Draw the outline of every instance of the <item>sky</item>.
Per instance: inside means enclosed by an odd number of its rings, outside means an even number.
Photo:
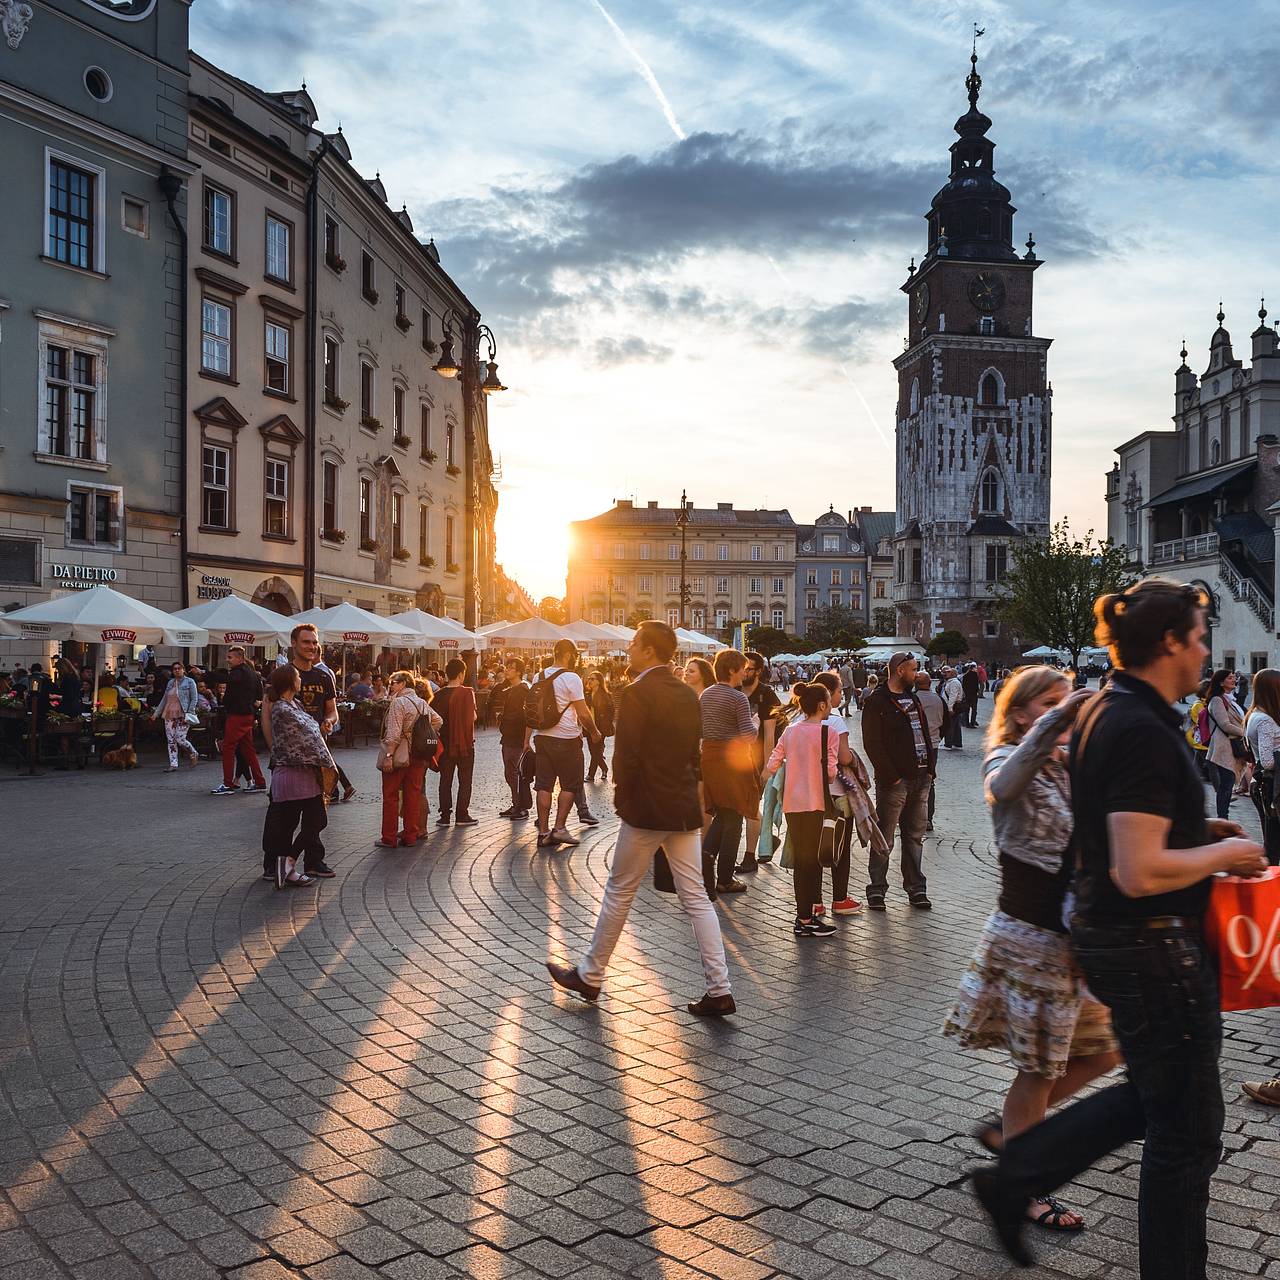
[[[270,91],[307,84],[327,131],[341,123],[359,171],[380,177],[495,331],[504,393],[489,400],[491,449],[501,460],[498,559],[535,596],[563,594],[568,522],[604,512],[619,497],[677,505],[682,487],[697,506],[785,507],[802,524],[829,508],[893,508],[894,356],[904,348],[907,261],[925,251],[925,209],[946,178],[954,121],[964,110],[972,23],[980,25],[981,108],[993,119],[997,177],[1013,192],[1015,244],[1036,236],[1035,333],[1053,338],[1053,516],[1105,532],[1104,478],[1118,444],[1143,430],[1168,428],[1181,339],[1202,371],[1221,298],[1237,354],[1246,357],[1267,275],[1280,153],[1280,36],[1266,0],[1103,4],[920,0],[280,0],[195,0],[191,44],[207,58]]]

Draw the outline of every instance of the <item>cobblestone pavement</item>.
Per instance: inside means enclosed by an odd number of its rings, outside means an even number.
[[[836,939],[797,944],[790,933],[790,876],[768,868],[720,909],[740,1013],[725,1024],[694,1021],[682,1006],[703,988],[690,930],[674,902],[642,890],[598,1007],[554,993],[542,967],[547,955],[576,959],[590,933],[606,873],[615,822],[584,832],[580,848],[550,856],[534,850],[532,829],[488,816],[474,829],[435,831],[418,851],[378,850],[372,749],[342,754],[361,796],[332,810],[327,845],[336,880],[281,894],[258,879],[261,797],[210,798],[217,770],[62,773],[0,785],[4,824],[0,932],[0,1276],[5,1280],[235,1277],[239,1280],[545,1276],[566,1277],[988,1277],[1009,1274],[960,1181],[979,1155],[967,1131],[999,1104],[1010,1073],[998,1056],[965,1054],[936,1033],[995,892],[988,823],[978,795],[976,735],[962,754],[943,758],[937,828],[926,849],[934,912],[913,912],[896,892],[886,914],[848,919]],[[1230,1015],[1222,1066],[1228,1099],[1227,1157],[1215,1185],[1210,1238],[1218,1274],[1280,1276],[1280,1238],[1270,1232],[1280,1194],[1274,1114],[1240,1101],[1237,1080],[1271,1074],[1274,1014]],[[1089,1229],[1073,1239],[1036,1235],[1038,1276],[1135,1276],[1135,1148],[1127,1148],[1069,1188],[1065,1199],[1088,1214]],[[494,736],[480,738],[476,813],[503,807]]]

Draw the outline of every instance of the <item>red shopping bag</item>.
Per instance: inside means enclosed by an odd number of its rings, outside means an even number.
[[[1280,867],[1270,867],[1259,878],[1251,879],[1231,876],[1215,878],[1205,919],[1207,941],[1218,960],[1222,1010],[1229,1011],[1280,1006]]]

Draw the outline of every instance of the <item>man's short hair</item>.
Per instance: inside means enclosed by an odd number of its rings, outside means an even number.
[[[523,659],[514,655],[509,655],[504,660],[504,666],[509,667],[514,667],[519,674],[523,676],[525,669],[525,663]]]
[[[245,656],[246,651],[244,646],[240,645],[233,645],[228,648],[228,655],[235,653]]]
[[[309,631],[316,635],[317,641],[319,640],[317,627],[311,623],[303,623],[295,626],[290,633],[290,640],[291,644],[296,643],[301,632]]]
[[[746,665],[747,659],[742,652],[732,648],[726,648],[718,651],[714,658],[713,665],[717,681],[726,681]]]
[[[640,622],[636,629],[636,637],[640,643],[651,650],[660,663],[670,662],[677,648],[677,639],[674,629],[668,624],[659,620],[648,619]]]
[[[455,679],[466,672],[466,664],[462,659],[454,657],[448,661],[445,668],[446,679],[451,680]]]
[[[766,669],[768,665],[767,661],[762,654],[756,651],[745,651],[744,658],[753,665],[758,666],[762,671]]]
[[[576,644],[573,640],[565,638],[556,641],[553,650],[553,662],[571,666],[576,662],[578,655],[578,649]]]

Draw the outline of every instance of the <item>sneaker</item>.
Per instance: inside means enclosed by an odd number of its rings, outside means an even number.
[[[498,816],[505,818],[512,818],[517,811],[514,807],[509,807],[499,812]]]
[[[179,766],[176,764],[171,764],[166,767],[166,772],[173,772],[178,771]]]
[[[283,889],[289,876],[293,872],[294,859],[287,856],[279,856],[276,860],[274,880],[277,889]]]
[[[224,783],[213,789],[210,794],[217,796],[224,796],[240,794],[242,789],[238,786],[228,786]]]
[[[1244,1093],[1253,1100],[1269,1105],[1280,1107],[1280,1078],[1275,1078],[1267,1081],[1255,1082],[1243,1082],[1241,1086]]]
[[[738,875],[755,873],[758,869],[758,858],[751,858],[753,859],[741,861],[735,868],[735,873]]]
[[[850,897],[833,902],[832,907],[833,914],[838,915],[849,915],[856,914],[862,911],[862,905],[856,900]]]
[[[868,893],[866,906],[872,911],[881,912],[886,911],[885,900],[885,895],[876,893]]]
[[[580,841],[570,833],[567,829],[562,827],[553,829],[550,833],[549,838],[550,842],[554,844],[562,844],[572,846],[580,845]]]
[[[837,932],[836,927],[828,921],[815,916],[810,922],[803,921],[798,918],[794,921],[793,931],[796,937],[830,937]]]
[[[722,894],[733,894],[745,892],[747,888],[745,883],[736,877],[724,884],[717,882],[716,887],[717,893]]]
[[[255,783],[244,786],[242,790],[247,794],[267,792],[269,788],[265,782],[259,784]]]
[[[263,881],[270,882],[274,882],[276,877],[273,873],[268,872],[264,872],[261,878]]]
[[[314,884],[316,882],[308,873],[302,872],[290,876],[286,878],[282,887],[289,888],[306,887]]]
[[[437,827],[445,827],[451,825],[451,818],[449,814],[441,814],[437,820]]]
[[[578,819],[580,825],[592,827],[600,825],[600,820],[589,812],[579,812]]]
[[[454,826],[466,826],[477,825],[479,820],[469,815],[455,817],[454,822]]]
[[[812,913],[815,918],[822,918],[826,913],[826,908],[824,904],[820,903],[813,904]]]
[[[335,878],[336,872],[323,861],[316,865],[306,868],[306,874],[314,878]]]
[[[924,892],[920,892],[909,896],[909,904],[914,908],[922,910],[932,910],[932,904],[930,900]]]

